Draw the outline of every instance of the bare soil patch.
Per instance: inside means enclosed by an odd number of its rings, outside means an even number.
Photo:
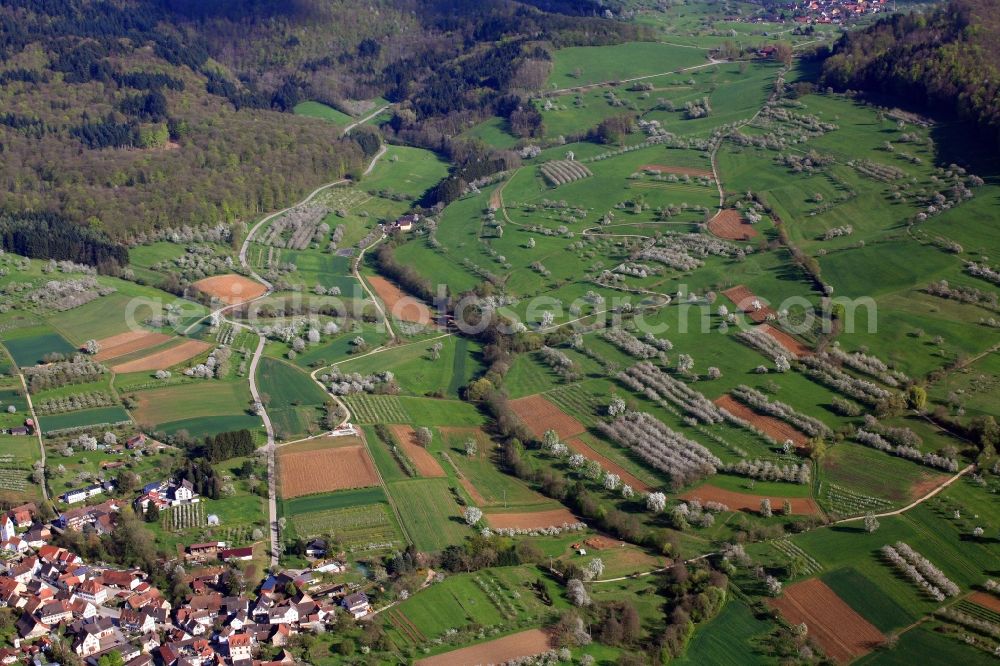
[[[969,595],[968,600],[977,605],[995,612],[1000,613],[1000,598],[991,594],[977,591]]]
[[[549,635],[539,629],[531,629],[494,640],[415,661],[413,666],[480,666],[486,664],[500,664],[516,659],[540,654],[550,649]]]
[[[548,429],[555,430],[562,440],[583,433],[586,429],[579,421],[568,415],[541,395],[534,395],[510,401],[510,406],[535,436],[541,438]]]
[[[236,274],[225,274],[227,275],[214,276],[200,280],[192,284],[195,289],[208,294],[227,304],[232,305],[252,300],[266,293],[267,289],[263,284],[244,276]]]
[[[752,225],[744,222],[738,211],[731,209],[719,211],[708,223],[708,230],[715,235],[724,239],[739,241],[747,241],[759,235]]]
[[[407,456],[413,463],[418,473],[423,477],[442,477],[447,475],[435,457],[417,442],[415,429],[407,425],[391,425],[388,426]]]
[[[840,663],[847,663],[873,650],[886,640],[885,636],[834,593],[828,586],[818,579],[813,578],[788,586],[781,597],[768,601],[772,606],[778,609],[786,621],[794,625],[805,622],[809,636],[817,642],[828,657]]]
[[[486,513],[486,519],[490,527],[497,529],[507,528],[522,529],[538,529],[566,524],[573,524],[581,521],[567,509],[561,508],[546,511],[511,513]]]
[[[709,169],[704,169],[689,167],[672,166],[655,164],[647,164],[639,167],[639,171],[657,171],[663,174],[688,175],[694,177],[701,177],[714,178],[713,172]]]
[[[631,486],[636,491],[642,493],[648,492],[652,487],[631,474],[619,465],[607,458],[578,438],[574,438],[565,441],[567,447],[575,452],[583,455],[590,460],[593,460],[601,464],[602,468],[619,476],[624,484]]]
[[[210,349],[213,345],[197,340],[186,340],[182,343],[140,358],[125,362],[111,367],[114,372],[120,374],[125,373],[166,369],[192,358]]]
[[[425,325],[433,324],[433,317],[429,307],[421,301],[404,293],[393,283],[380,276],[373,276],[366,278],[384,304],[388,315],[398,320]]]
[[[281,496],[287,498],[339,490],[367,487],[378,485],[378,477],[373,463],[365,447],[361,444],[309,451],[279,451],[278,457],[279,477]]]
[[[715,404],[737,417],[750,423],[755,427],[780,443],[791,440],[796,447],[804,446],[808,441],[808,437],[784,421],[768,415],[762,415],[727,394],[715,400]]]
[[[766,323],[761,326],[761,330],[773,338],[786,350],[799,358],[813,354],[812,350],[784,331]]]
[[[920,479],[913,483],[910,489],[910,498],[917,499],[926,495],[935,489],[949,477],[943,474],[925,474]]]
[[[587,538],[584,542],[588,547],[599,550],[604,549],[618,548],[622,546],[624,542],[613,539],[602,535]]]
[[[761,501],[766,497],[770,500],[773,511],[780,511],[785,501],[789,502],[791,506],[791,513],[798,515],[816,515],[820,513],[819,507],[812,498],[798,498],[769,496],[750,493],[743,493],[717,487],[710,484],[707,484],[686,492],[680,498],[687,500],[696,499],[703,502],[710,501],[720,502],[728,506],[730,510],[759,512]]]
[[[98,361],[102,361],[119,357],[137,351],[160,345],[170,340],[170,335],[142,330],[130,331],[98,340],[100,351],[93,358]]]
[[[743,312],[747,314],[754,323],[760,323],[765,321],[769,315],[778,315],[773,309],[762,301],[759,301],[761,308],[754,308],[754,302],[760,300],[750,289],[743,285],[738,285],[721,292],[729,299]]]

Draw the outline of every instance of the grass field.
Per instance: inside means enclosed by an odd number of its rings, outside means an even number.
[[[131,422],[128,413],[120,406],[81,410],[62,414],[40,417],[40,424],[42,431],[46,434],[65,429],[102,424],[115,424],[123,422]]]
[[[364,548],[368,546],[389,544],[398,548],[405,542],[388,504],[380,503],[353,506],[342,508],[315,511],[292,515],[291,521],[295,534],[301,538],[307,538],[331,535],[341,546],[349,549]]]
[[[353,120],[350,116],[334,108],[319,102],[313,101],[305,101],[298,104],[293,108],[293,112],[297,115],[321,119],[331,122],[338,125],[348,125]]]
[[[141,391],[136,394],[139,405],[134,413],[137,422],[158,426],[181,419],[188,420],[203,417],[245,415],[250,405],[249,385],[242,381],[204,380],[198,383]]]
[[[262,429],[262,423],[259,416],[246,414],[234,415],[208,416],[179,419],[162,423],[156,427],[156,431],[161,431],[167,434],[174,434],[182,430],[186,431],[192,437],[199,438],[223,432],[245,429]]]
[[[69,354],[77,350],[68,341],[56,332],[45,326],[32,327],[16,329],[5,332],[2,337],[3,343],[11,355],[16,364],[20,366],[31,366],[42,362],[42,357],[49,353],[56,353]]]
[[[706,62],[704,53],[694,49],[682,48],[664,44],[643,42],[601,47],[575,47],[560,49],[556,54],[555,63],[548,82],[550,87],[564,88],[587,84],[670,72]]]
[[[685,654],[674,663],[693,666],[704,664],[740,666],[744,664],[764,664],[771,663],[771,658],[755,642],[760,640],[772,627],[771,623],[756,618],[751,611],[743,602],[734,599],[729,601],[723,610],[711,621],[699,629],[689,644]]]
[[[414,542],[418,549],[429,551],[438,551],[451,544],[459,543],[473,532],[460,516],[460,509],[449,487],[451,482],[447,479],[413,479],[389,484],[388,489]]]
[[[339,364],[338,368],[345,373],[357,372],[365,375],[388,370],[393,372],[403,392],[409,395],[419,396],[440,391],[453,398],[457,398],[459,389],[482,369],[478,361],[478,345],[463,338],[449,336],[440,339],[419,343],[414,343],[388,350],[379,354],[353,360],[349,359]],[[434,358],[430,349],[435,343],[442,346],[438,358]]]
[[[341,491],[301,497],[288,500],[283,499],[279,501],[279,510],[282,515],[289,517],[315,512],[334,510],[370,504],[382,503],[387,501],[385,493],[381,487],[371,487],[362,489]]]

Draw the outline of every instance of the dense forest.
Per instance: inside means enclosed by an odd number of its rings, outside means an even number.
[[[300,101],[314,98],[356,115],[375,107],[371,99],[381,96],[398,104],[399,117],[391,133],[419,138],[439,136],[457,123],[496,112],[517,113],[519,93],[539,86],[549,71],[550,48],[557,45],[610,43],[642,36],[638,28],[606,17],[600,3],[433,0],[371,0],[362,11],[352,0],[238,1],[150,0],[10,0],[0,4],[0,211],[53,213],[121,242],[151,228],[231,222],[288,204],[320,184],[357,172],[366,159],[369,139],[351,140],[332,124],[287,113]],[[542,12],[535,4],[568,14]],[[528,132],[534,119],[524,117]]]
[[[1000,0],[952,0],[949,4],[929,13],[899,14],[883,20],[863,31],[845,33],[823,64],[822,83],[838,89],[850,88],[892,98],[901,103],[974,122],[981,129],[985,138],[1000,147],[1000,7]]]

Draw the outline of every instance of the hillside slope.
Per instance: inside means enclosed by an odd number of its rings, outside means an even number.
[[[948,5],[928,14],[909,13],[885,19],[865,30],[845,34],[835,46],[832,55],[823,63],[822,82],[838,89],[850,88],[875,93],[902,103],[924,107],[974,122],[993,143],[1000,145],[1000,47],[1000,0],[953,0]]]

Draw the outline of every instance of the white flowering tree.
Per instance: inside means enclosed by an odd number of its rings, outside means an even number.
[[[652,492],[646,496],[646,506],[648,510],[654,513],[659,513],[665,510],[667,498],[665,494],[660,492]]]
[[[468,525],[475,526],[483,518],[483,512],[478,508],[474,506],[468,506],[463,510],[463,515]]]

